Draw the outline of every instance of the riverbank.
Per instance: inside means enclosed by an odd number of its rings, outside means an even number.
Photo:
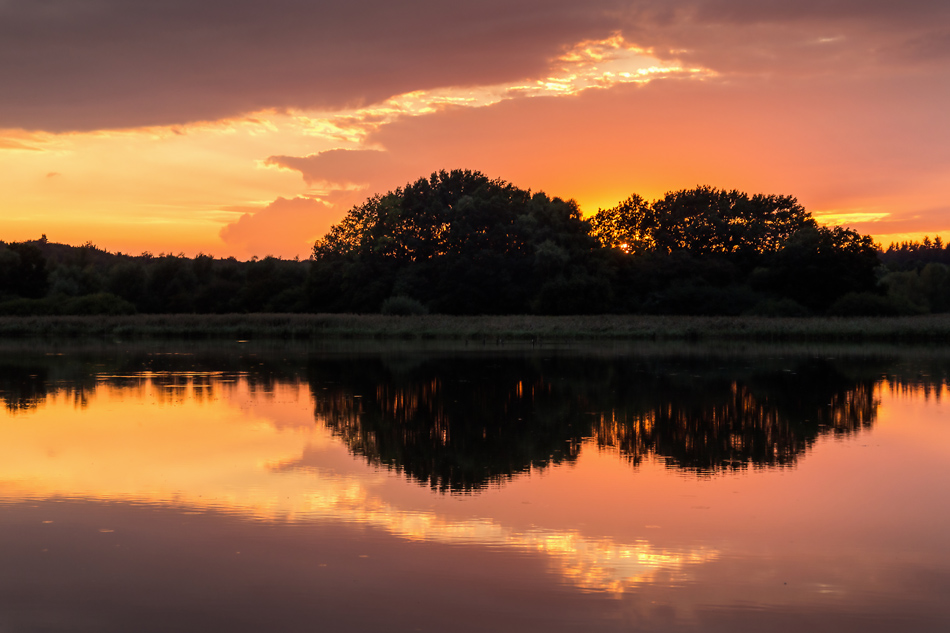
[[[70,338],[74,337],[129,338],[285,339],[324,340],[344,339],[513,341],[618,340],[685,340],[950,342],[950,315],[880,318],[822,318],[703,317],[631,315],[565,316],[561,317],[521,315],[499,316],[459,316],[437,315],[401,316],[334,314],[249,314],[209,315],[177,314],[163,315],[0,317],[0,338]]]

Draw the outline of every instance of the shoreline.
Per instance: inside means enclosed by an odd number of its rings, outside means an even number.
[[[444,315],[390,316],[375,314],[146,314],[122,316],[0,316],[0,340],[31,338],[211,339],[388,340],[504,341],[693,341],[819,342],[950,342],[950,314],[903,317],[819,317],[795,318],[631,315],[548,316],[520,315],[496,316],[454,316]]]

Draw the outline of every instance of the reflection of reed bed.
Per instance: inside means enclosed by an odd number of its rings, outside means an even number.
[[[930,315],[907,317],[826,318],[700,317],[641,315],[557,316],[510,315],[506,316],[460,316],[438,315],[396,316],[369,314],[247,314],[213,315],[177,314],[169,315],[0,317],[0,338],[31,337],[216,338],[274,338],[324,340],[347,339],[414,340],[459,340],[497,343],[501,341],[586,340],[694,340],[871,342],[876,341],[950,342],[950,315]]]

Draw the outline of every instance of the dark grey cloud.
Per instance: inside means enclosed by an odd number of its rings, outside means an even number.
[[[398,93],[444,86],[495,83],[539,74],[565,45],[622,31],[629,41],[656,48],[658,54],[726,72],[851,72],[869,65],[942,63],[948,55],[950,4],[943,0],[687,0],[477,0],[464,3],[432,0],[215,0],[0,0],[0,127],[62,131],[178,123],[223,118],[265,108],[335,108],[376,102]]]
[[[269,0],[0,0],[0,126],[59,130],[109,128],[217,119],[263,108],[321,107],[333,108],[374,102],[398,93],[447,85],[470,85],[515,79],[541,71],[563,43],[607,34],[612,25],[607,9],[616,4],[613,0],[584,5],[573,0],[487,0],[465,3],[424,0]]]
[[[659,0],[632,3],[624,17],[623,30],[628,39],[652,47],[663,58],[675,58],[724,73],[789,74],[852,74],[856,72],[907,72],[910,66],[930,65],[937,67],[945,63],[947,51],[943,44],[950,35],[950,4],[941,0],[909,0],[903,3],[887,0],[683,0],[666,3]]]

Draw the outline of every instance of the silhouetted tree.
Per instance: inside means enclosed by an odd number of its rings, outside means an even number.
[[[27,298],[39,298],[44,296],[49,288],[49,273],[47,269],[47,261],[38,246],[32,243],[25,242],[8,244],[0,256],[0,292]]]
[[[760,254],[775,252],[799,229],[816,226],[815,222],[794,197],[757,194],[753,196],[734,190],[729,191],[704,186],[667,193],[663,198],[648,204],[636,194],[612,209],[599,210],[592,220],[595,234],[605,246],[618,247],[632,253],[653,252],[663,254],[685,251],[695,255],[723,255],[746,260],[755,260]]]
[[[797,232],[775,253],[769,258],[767,267],[756,271],[752,278],[753,286],[758,289],[792,299],[815,312],[825,312],[835,300],[848,293],[876,292],[877,288],[875,270],[879,264],[876,247],[870,237],[842,227],[807,227]]]
[[[435,311],[453,313],[499,313],[528,311],[541,285],[552,278],[569,279],[589,274],[590,259],[598,244],[589,234],[589,224],[581,219],[576,203],[522,190],[502,180],[493,180],[475,171],[439,172],[357,206],[314,247],[314,262],[309,285],[311,300],[318,309],[376,311],[389,296],[406,296],[424,303]]]

